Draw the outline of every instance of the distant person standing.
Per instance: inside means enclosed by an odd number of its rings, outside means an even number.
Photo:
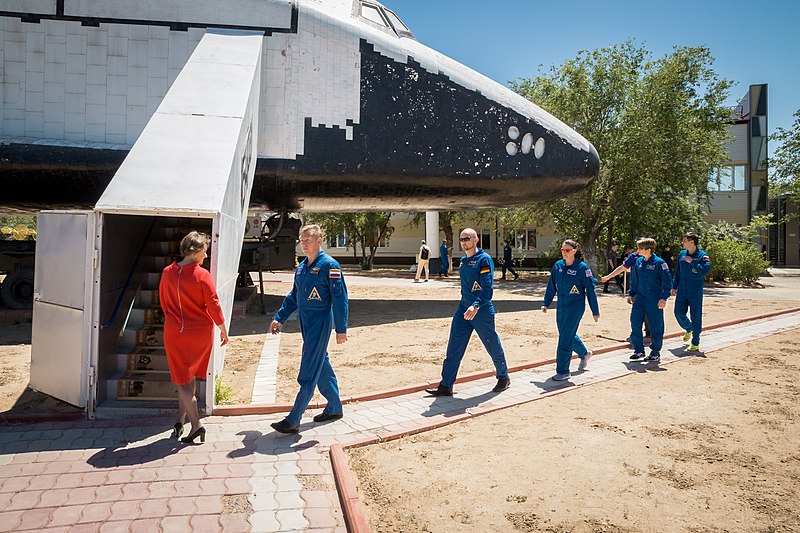
[[[642,238],[637,241],[637,251],[638,257],[634,266],[631,270],[631,287],[628,293],[628,303],[632,304],[631,317],[631,333],[630,337],[634,352],[630,357],[631,360],[638,360],[643,358],[647,361],[660,362],[660,350],[663,344],[664,326],[663,310],[670,295],[672,284],[672,277],[666,263],[654,253],[656,242],[651,238]],[[642,335],[642,324],[646,316],[651,328],[651,352],[645,359],[644,342]]]
[[[422,270],[425,269],[425,282],[427,282],[429,278],[429,263],[431,250],[427,245],[425,240],[422,239],[418,254],[418,262],[415,280],[415,282],[419,282]]]
[[[512,267],[512,248],[507,240],[503,240],[503,255],[502,274],[501,279],[506,281],[506,270],[510,271],[514,276],[515,282],[519,277],[519,276]]]
[[[460,234],[460,244],[465,256],[461,258],[459,269],[461,292],[461,299],[452,320],[446,354],[438,387],[434,389],[426,389],[427,393],[434,396],[452,396],[457,373],[473,331],[477,332],[480,339],[493,361],[496,373],[497,383],[491,392],[500,392],[506,390],[510,384],[505,354],[495,327],[495,311],[491,300],[493,295],[494,268],[492,258],[477,245],[478,241],[477,233],[474,229],[466,228]]]
[[[614,243],[608,251],[607,254],[607,270],[609,274],[615,271],[615,269],[619,266],[620,262],[618,252],[619,244]],[[619,287],[622,293],[625,294],[625,289],[619,275],[617,275],[612,278]],[[607,279],[604,283],[603,293],[609,293],[609,284],[612,279]]]
[[[582,260],[582,253],[580,247],[576,241],[568,239],[563,242],[561,249],[562,259],[556,262],[551,272],[541,309],[545,314],[552,304],[554,297],[558,295],[558,305],[556,311],[556,318],[559,335],[556,357],[556,374],[551,378],[557,381],[569,380],[571,355],[576,352],[580,360],[578,370],[584,371],[593,353],[586,347],[577,334],[578,327],[585,311],[585,303],[587,298],[596,323],[599,319],[600,313],[595,289],[596,283],[590,268]]]
[[[327,349],[332,329],[336,330],[336,344],[344,344],[347,340],[348,300],[347,289],[339,263],[321,250],[323,234],[318,225],[307,225],[300,229],[300,246],[307,257],[296,267],[293,286],[270,325],[270,332],[274,335],[279,333],[282,326],[294,311],[298,309],[298,318],[303,339],[301,361],[297,380],[300,387],[291,410],[284,420],[270,424],[272,428],[281,433],[297,433],[303,415],[317,387],[327,402],[326,408],[312,419],[317,423],[343,418],[343,409],[339,394],[337,379],[331,365]]]
[[[439,273],[439,277],[449,277],[449,272],[450,266],[448,248],[446,239],[441,242],[440,248],[440,253],[441,265]]]
[[[709,256],[706,252],[698,248],[699,236],[695,233],[689,232],[682,235],[682,242],[683,250],[679,253],[671,293],[676,298],[674,310],[675,317],[685,332],[683,339],[685,343],[692,339],[688,351],[698,351],[702,326],[702,313],[704,280],[709,271],[711,265]],[[686,317],[689,310],[691,319]]]
[[[675,257],[671,250],[671,246],[669,244],[665,244],[662,250],[661,257],[667,264],[671,272],[674,276],[675,268]]]

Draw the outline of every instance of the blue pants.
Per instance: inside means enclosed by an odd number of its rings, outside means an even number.
[[[495,330],[495,319],[494,310],[491,304],[480,308],[476,316],[470,321],[464,319],[463,315],[468,307],[461,301],[453,317],[445,360],[443,364],[441,386],[451,388],[455,382],[460,364],[463,358],[473,330],[477,332],[480,339],[493,361],[498,379],[508,378],[508,370],[504,352],[498,335]]]
[[[570,364],[573,352],[577,353],[580,358],[584,358],[588,350],[577,334],[578,327],[585,310],[585,303],[584,305],[558,306],[556,310],[556,321],[559,334],[558,345],[556,355],[556,372],[559,374],[569,374]]]
[[[692,332],[692,345],[699,345],[702,326],[702,314],[703,290],[700,286],[698,289],[694,289],[683,291],[679,288],[676,297],[674,309],[675,316],[680,326],[687,332]],[[691,319],[687,318],[687,311],[690,311],[690,315]]]
[[[651,351],[659,353],[663,345],[664,323],[663,309],[658,309],[658,299],[646,300],[638,294],[633,303],[630,319],[631,325],[631,342],[635,352],[644,352],[644,342],[642,332],[642,326],[646,316],[650,326],[651,340]]]
[[[343,410],[339,395],[337,379],[330,363],[327,348],[332,328],[332,314],[328,313],[321,321],[319,313],[304,320],[302,315],[299,319],[303,341],[302,354],[300,368],[297,380],[300,387],[292,409],[286,418],[290,424],[298,425],[313,396],[315,388],[319,388],[320,393],[327,399],[327,405],[324,412],[328,414],[341,414]]]

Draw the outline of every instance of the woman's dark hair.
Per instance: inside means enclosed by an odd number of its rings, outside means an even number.
[[[582,251],[580,245],[575,241],[571,239],[565,239],[564,243],[569,245],[574,249],[576,250],[575,255],[575,259],[580,260],[582,260]]]

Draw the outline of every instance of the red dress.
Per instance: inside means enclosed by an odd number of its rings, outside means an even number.
[[[176,261],[163,270],[159,286],[160,303],[165,315],[164,340],[171,378],[175,384],[188,384],[193,376],[201,379],[205,379],[213,344],[214,324],[220,325],[224,323],[224,317],[210,273],[197,263],[192,262],[181,267]]]

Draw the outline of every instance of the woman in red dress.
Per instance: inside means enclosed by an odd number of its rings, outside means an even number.
[[[205,379],[213,344],[214,323],[220,328],[220,339],[223,346],[229,341],[223,314],[211,275],[201,265],[206,258],[210,237],[193,230],[182,239],[179,250],[184,260],[174,262],[163,270],[159,286],[160,303],[165,315],[164,340],[171,378],[178,388],[179,411],[178,421],[174,427],[173,437],[179,438],[183,431],[183,423],[187,415],[192,425],[192,432],[181,441],[191,443],[199,436],[202,443],[205,439],[205,429],[200,421],[195,392],[197,378]]]

